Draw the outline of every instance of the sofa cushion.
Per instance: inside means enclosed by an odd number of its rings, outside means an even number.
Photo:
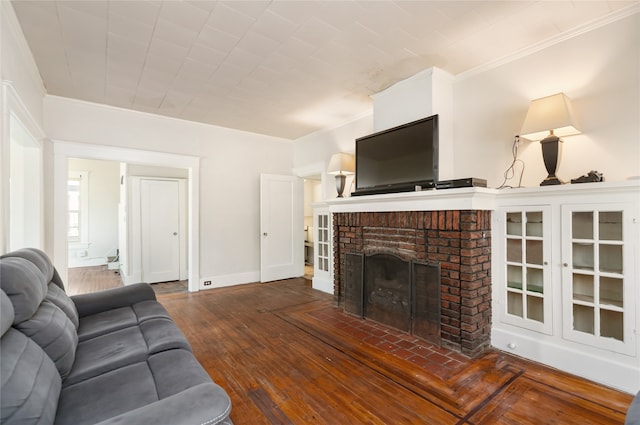
[[[51,281],[48,285],[48,290],[45,299],[51,302],[61,309],[71,321],[77,331],[79,325],[79,316],[75,305],[69,296],[58,286]]]
[[[634,398],[627,412],[625,420],[625,425],[640,425],[640,390]]]
[[[164,318],[157,318],[144,321],[139,326],[147,345],[149,354],[153,354],[172,349],[178,348],[191,351],[191,347],[182,333],[172,320]]]
[[[33,316],[29,319],[16,324],[14,327],[29,337],[42,348],[53,361],[63,379],[69,374],[74,363],[78,341],[76,330],[74,326],[64,312],[52,303],[45,300],[41,304]]]
[[[78,336],[80,341],[86,340],[129,327],[137,325],[137,319],[133,310],[129,307],[122,307],[83,317],[78,328]]]
[[[179,349],[167,351],[153,355],[146,361],[126,366],[64,388],[60,396],[58,413],[56,419],[56,424],[68,424],[97,423],[101,421],[108,423],[151,423],[156,424],[201,423],[216,424],[228,416],[231,405],[229,398],[219,386],[215,385],[190,352]]]
[[[41,348],[30,339],[20,332],[11,328],[2,337],[0,344],[0,380],[1,406],[0,423],[41,424],[53,424],[57,408],[58,399],[61,388],[61,378],[54,364]]]
[[[107,310],[103,312],[83,317],[80,325],[78,329],[78,336],[80,341],[86,340],[98,336],[121,329],[139,324],[147,320],[155,318],[163,318],[170,319],[170,316],[161,304],[154,300],[148,300],[139,302],[129,306]]]
[[[122,367],[143,361],[148,357],[147,344],[139,327],[133,326],[84,341],[78,344],[74,366],[64,382],[65,387],[81,381],[86,380]]]
[[[47,294],[47,284],[44,276],[34,264],[27,260],[17,257],[5,258],[0,262],[0,286],[10,299],[14,309],[14,324],[30,319],[34,314]]]
[[[173,349],[182,349],[191,352],[191,347],[182,333],[177,327],[174,322],[166,318],[155,318],[146,320],[140,324],[81,341],[78,344],[75,363],[71,372],[64,382],[65,387],[121,367],[146,360],[151,355]]]

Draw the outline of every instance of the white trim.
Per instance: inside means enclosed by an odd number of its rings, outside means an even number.
[[[325,161],[320,161],[300,167],[293,168],[293,175],[303,178],[320,175],[321,189],[321,199],[326,199],[327,195],[326,190],[326,183],[328,174],[327,171],[327,165]]]
[[[69,248],[73,244],[84,244],[88,247],[90,238],[89,237],[89,171],[76,171],[72,170],[68,172],[68,180],[73,179],[77,179],[80,181],[79,190],[80,203],[79,210],[80,215],[79,230],[79,240],[69,241],[68,244]]]
[[[136,164],[161,166],[177,168],[187,168],[189,177],[188,184],[188,198],[188,230],[189,270],[188,285],[189,291],[195,292],[199,290],[200,259],[199,242],[199,197],[200,157],[99,145],[53,140],[53,262],[63,280],[67,279],[66,195],[67,165],[68,158],[77,158],[107,160]]]
[[[456,83],[479,74],[483,73],[509,63],[556,45],[560,43],[630,16],[636,13],[640,12],[640,3],[636,2],[626,7],[617,10],[605,16],[603,16],[560,34],[524,48],[516,52],[491,61],[456,75],[453,79]]]
[[[200,278],[200,288],[201,290],[232,286],[241,284],[256,283],[260,282],[260,271],[251,271],[242,273],[222,275]],[[206,286],[203,283],[210,280],[211,284]]]
[[[37,145],[40,174],[39,194],[40,238],[39,248],[43,247],[45,242],[44,191],[42,168],[43,163],[43,140],[46,135],[16,91],[11,81],[3,80],[0,89],[1,94],[0,105],[0,183],[0,198],[3,206],[0,212],[0,253],[6,252],[10,247],[11,230],[10,213],[11,197],[10,193],[11,153],[11,122],[12,118],[21,125],[26,132],[33,138]]]
[[[2,83],[3,95],[3,99],[7,114],[12,113],[14,114],[30,134],[40,142],[42,139],[47,138],[45,132],[30,112],[18,94],[11,81],[3,80]]]
[[[574,346],[569,342],[565,340],[560,344],[527,335],[522,328],[516,328],[512,331],[504,328],[491,327],[491,345],[497,349],[517,355],[556,368],[565,372],[589,379],[634,395],[639,390],[640,370],[637,365],[632,362],[621,362],[623,356],[612,353],[606,356],[596,356],[578,346]]]

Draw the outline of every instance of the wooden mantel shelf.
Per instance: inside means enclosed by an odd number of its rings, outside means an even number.
[[[635,188],[640,190],[640,180],[631,180],[627,181],[573,184],[554,186],[506,189],[479,188],[481,187],[432,190],[339,198],[330,199],[325,202],[331,213],[366,212],[417,211],[476,210],[492,210],[510,203],[515,198],[523,197],[532,198],[539,198],[543,203],[545,198],[579,194],[592,201],[603,195],[611,195],[631,190]]]

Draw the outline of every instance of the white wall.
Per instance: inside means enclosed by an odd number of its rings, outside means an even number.
[[[511,162],[511,146],[514,135],[519,134],[530,100],[561,92],[566,93],[571,99],[582,128],[583,134],[564,138],[563,154],[557,173],[559,178],[566,180],[577,177],[593,169],[603,172],[607,181],[618,181],[640,173],[640,13],[575,37],[499,67],[461,79],[454,86],[456,157],[456,170],[460,177],[471,176],[487,178],[491,186],[498,186],[502,180],[502,173]],[[539,142],[523,141],[521,145],[521,158],[527,163],[522,183],[526,186],[537,186],[546,175]]]
[[[441,170],[442,175],[452,178],[477,177],[487,179],[489,187],[498,187],[502,182],[502,174],[511,162],[511,146],[515,135],[519,134],[530,100],[559,92],[565,92],[573,101],[574,107],[582,125],[583,134],[565,138],[563,154],[557,175],[567,181],[594,169],[603,172],[607,181],[619,181],[640,173],[640,50],[638,46],[640,38],[640,13],[558,42],[543,49],[498,65],[456,76],[453,85],[453,170]],[[371,121],[368,116],[333,130],[318,132],[295,141],[295,167],[303,167],[321,158],[328,162],[331,154],[341,151],[354,152],[355,138],[372,132]],[[520,148],[520,158],[527,162],[522,185],[537,186],[546,175],[538,142],[522,141]],[[329,195],[336,193],[332,186],[326,191]],[[333,180],[326,183],[333,186]]]
[[[79,267],[106,264],[108,256],[115,256],[118,248],[118,209],[120,185],[119,180],[120,166],[118,162],[110,161],[101,161],[72,158],[68,161],[68,171],[88,171],[88,246],[86,256],[78,256],[78,249],[69,249],[69,267]]]
[[[294,144],[294,162],[296,168],[303,168],[311,164],[323,163],[325,191],[327,198],[335,198],[337,194],[334,175],[326,175],[326,170],[332,155],[338,152],[343,152],[353,154],[355,153],[355,139],[369,134],[373,132],[373,115],[371,114],[337,128],[317,132],[296,140]],[[352,186],[353,178],[349,175],[347,178],[344,196],[347,196],[354,188]]]
[[[259,173],[291,174],[293,162],[292,143],[281,139],[196,123],[47,95],[45,99],[45,130],[51,139],[145,150],[200,157],[200,277],[212,280],[214,284],[244,283],[259,275]]]

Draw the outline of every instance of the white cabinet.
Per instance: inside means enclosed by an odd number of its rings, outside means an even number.
[[[501,221],[504,225],[505,244],[503,269],[505,298],[502,314],[502,321],[549,334],[552,327],[550,261],[550,245],[551,235],[549,222],[550,218],[550,208],[546,206],[532,206],[534,207],[510,208],[504,209],[500,212],[503,216]]]
[[[563,333],[565,338],[578,342],[596,346],[621,353],[634,354],[636,348],[632,345],[634,310],[632,299],[632,279],[633,258],[632,241],[633,233],[629,231],[634,227],[632,204],[562,205],[562,217],[563,239],[562,243],[563,271],[562,275],[563,289]]]
[[[313,287],[322,291],[333,294],[332,264],[333,262],[332,257],[333,253],[332,244],[332,223],[331,214],[327,206],[323,204],[318,203],[314,205],[314,228],[315,232],[314,237],[314,277],[312,283]]]
[[[638,338],[640,323],[638,312],[640,279],[638,266],[640,235],[638,220],[640,196],[640,185],[636,182],[582,184],[512,190],[497,195],[492,230],[493,310],[492,343],[495,347],[629,392],[637,392],[640,388],[640,345]]]

